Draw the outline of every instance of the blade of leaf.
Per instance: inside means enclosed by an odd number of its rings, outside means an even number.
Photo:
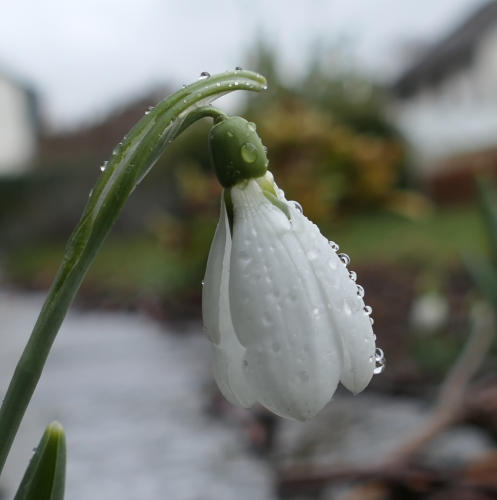
[[[235,90],[261,91],[266,89],[266,80],[260,75],[249,71],[235,70],[212,76],[189,85],[164,100],[138,122],[117,146],[91,194],[78,224],[67,244],[62,262],[29,340],[20,359],[0,409],[0,474],[3,467],[19,425],[39,379],[44,365],[61,324],[76,293],[97,252],[132,192],[176,136],[185,129],[182,125],[188,114],[209,103],[216,98]]]
[[[35,452],[29,464],[16,494],[14,500],[63,500],[65,487],[66,449],[64,430],[59,423],[53,422],[47,427]]]
[[[482,215],[488,230],[487,233],[491,245],[492,257],[497,262],[497,202],[494,190],[491,186],[488,178],[481,176],[476,178],[476,182],[479,204]]]
[[[463,256],[463,261],[467,269],[475,284],[491,305],[497,310],[497,271],[491,261],[485,258],[476,259],[474,256]]]

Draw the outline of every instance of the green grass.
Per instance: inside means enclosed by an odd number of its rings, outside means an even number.
[[[486,237],[478,208],[471,206],[465,207],[446,208],[435,211],[429,216],[418,220],[414,220],[387,213],[366,214],[352,217],[326,229],[326,234],[334,241],[338,242],[342,250],[350,254],[356,263],[365,263],[377,261],[386,262],[411,262],[420,263],[429,267],[448,267],[458,262],[461,254],[480,254],[486,249]]]
[[[458,264],[460,254],[481,254],[486,245],[484,232],[478,210],[473,206],[437,210],[428,217],[415,221],[387,213],[365,214],[350,217],[329,227],[325,232],[333,240],[339,243],[341,250],[349,253],[355,264],[365,264],[373,262],[392,263],[414,263],[428,269],[447,269]],[[186,292],[200,283],[207,256],[208,249],[215,225],[215,220],[199,219],[190,223],[190,243],[187,249],[169,249],[160,243],[159,238],[145,235],[133,238],[112,237],[105,243],[85,281],[85,288],[123,294],[146,293],[172,296]],[[44,287],[49,285],[62,257],[63,243],[52,242],[14,252],[6,256],[6,273],[12,280]]]
[[[184,292],[198,275],[203,264],[198,258],[187,255],[180,251],[174,251],[164,248],[157,239],[143,236],[132,239],[111,238],[105,243],[90,270],[83,284],[83,289],[117,293],[124,295],[145,293],[165,295],[171,295],[177,292]],[[55,274],[62,257],[63,243],[48,243],[8,255],[6,259],[6,274],[11,280],[37,287],[48,287]]]

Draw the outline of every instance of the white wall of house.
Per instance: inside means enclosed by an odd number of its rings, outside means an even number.
[[[431,172],[440,160],[458,153],[467,152],[497,145],[497,25],[481,37],[472,64],[448,75],[439,85],[424,88],[408,99],[396,102],[393,107],[394,119],[409,141],[418,160],[421,175]]]
[[[21,173],[29,168],[31,161],[36,153],[37,143],[36,130],[33,113],[29,96],[26,90],[14,81],[0,74],[0,175]]]

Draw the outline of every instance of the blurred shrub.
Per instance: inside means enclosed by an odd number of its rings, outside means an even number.
[[[309,216],[319,222],[328,219],[333,212],[385,206],[399,182],[399,173],[404,154],[402,144],[395,139],[359,132],[335,120],[332,114],[322,109],[313,107],[298,97],[287,97],[258,112],[254,119],[268,148],[271,168],[276,173],[279,184],[284,186],[289,196],[300,201]]]

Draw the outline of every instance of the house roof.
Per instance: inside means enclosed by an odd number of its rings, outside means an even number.
[[[493,0],[480,8],[454,31],[430,49],[393,84],[393,91],[398,97],[405,98],[410,96],[423,86],[436,84],[443,79],[449,73],[466,66],[472,62],[478,42],[488,29],[497,25],[497,1]]]

